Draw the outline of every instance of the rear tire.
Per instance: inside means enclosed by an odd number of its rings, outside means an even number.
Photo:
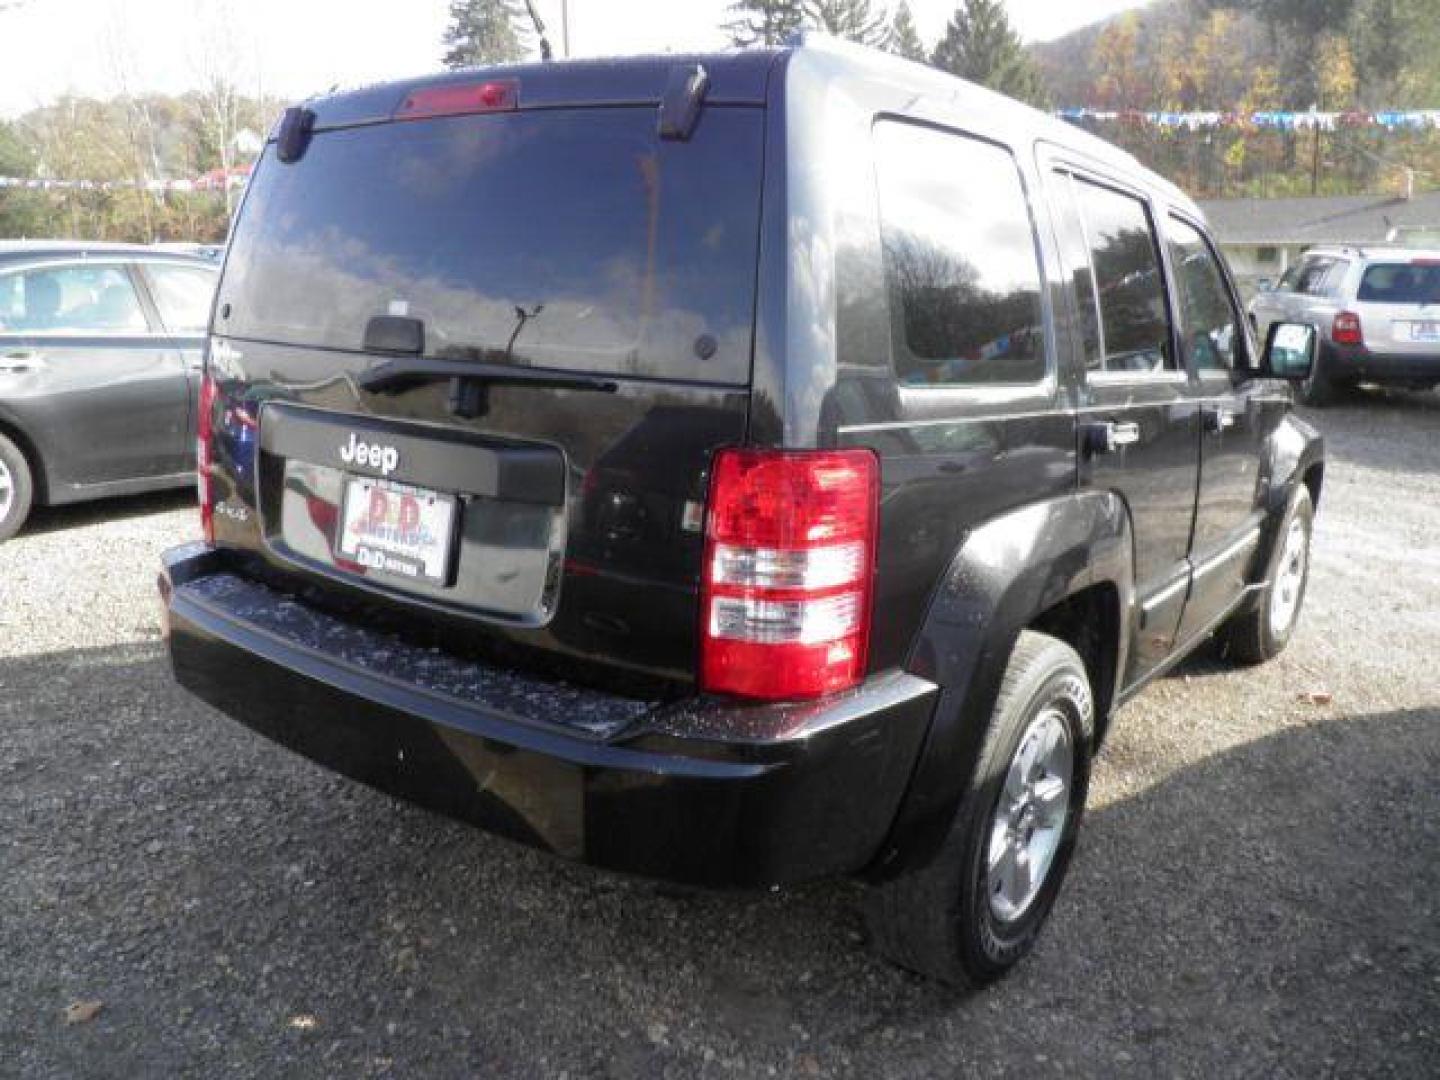
[[[10,539],[18,532],[28,516],[33,501],[33,480],[28,461],[16,444],[4,435],[0,435],[0,542]]]
[[[930,861],[870,890],[866,913],[873,946],[894,963],[959,988],[977,987],[998,979],[1032,950],[1057,896],[1070,861],[1087,792],[1094,732],[1093,698],[1083,661],[1068,644],[1045,635],[1025,630],[1012,651],[978,763],[945,841]]]
[[[1220,632],[1223,656],[1243,665],[1253,665],[1271,660],[1286,649],[1298,623],[1308,583],[1314,510],[1308,488],[1301,483],[1292,498],[1279,530],[1259,601],[1250,609],[1233,616]]]

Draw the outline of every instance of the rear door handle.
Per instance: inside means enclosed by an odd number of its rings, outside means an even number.
[[[42,354],[37,351],[28,349],[16,349],[0,354],[0,374],[17,374],[44,369],[46,365]]]
[[[1216,407],[1205,411],[1207,429],[1212,433],[1221,434],[1235,425],[1237,417],[1233,410],[1223,407]]]
[[[1138,443],[1141,435],[1139,425],[1134,422],[1119,422],[1108,421],[1089,425],[1087,431],[1087,445],[1092,454],[1108,454],[1117,452],[1125,447]]]

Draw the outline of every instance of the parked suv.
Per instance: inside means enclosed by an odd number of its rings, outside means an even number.
[[[58,504],[193,484],[197,402],[205,337],[217,278],[216,267],[208,261],[149,248],[97,243],[0,241],[0,542],[19,531],[34,504]]]
[[[211,338],[201,449],[205,542],[168,553],[162,578],[173,667],[185,687],[267,736],[362,781],[577,861],[696,885],[761,887],[852,873],[868,880],[874,943],[902,964],[959,984],[993,980],[1028,951],[1050,909],[1074,847],[1095,747],[1116,707],[1217,631],[1243,663],[1283,650],[1299,617],[1323,464],[1320,437],[1293,415],[1286,377],[1304,377],[1315,338],[1308,326],[1277,326],[1264,355],[1252,339],[1230,277],[1193,202],[1114,148],[1009,100],[928,69],[854,47],[809,39],[785,51],[493,68],[356,91],[288,111],[255,172],[226,259]],[[222,431],[238,405],[259,425],[249,444]]]
[[[1338,393],[1363,383],[1427,390],[1440,386],[1440,250],[1389,248],[1314,248],[1283,276],[1275,289],[1260,294],[1251,301],[1251,316],[1260,335],[1277,321],[1314,323],[1322,337],[1312,376],[1302,384],[1302,398],[1307,404],[1321,406],[1331,403]]]

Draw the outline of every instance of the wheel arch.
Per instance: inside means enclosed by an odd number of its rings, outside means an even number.
[[[33,505],[46,505],[49,501],[49,482],[45,471],[44,460],[35,441],[31,439],[24,429],[2,410],[0,410],[0,434],[16,444],[25,459],[30,471],[33,490]]]
[[[970,779],[1011,652],[1022,630],[1035,629],[1067,640],[1091,666],[1099,730],[1113,705],[1129,647],[1127,616],[1134,604],[1132,531],[1125,503],[1114,492],[1084,492],[1024,507],[980,525],[965,537],[934,596],[910,655],[908,670],[941,686],[941,692],[909,784],[887,839],[868,872],[872,878],[887,878],[923,861],[939,847]],[[1098,616],[1106,627],[1097,633],[1085,621]]]

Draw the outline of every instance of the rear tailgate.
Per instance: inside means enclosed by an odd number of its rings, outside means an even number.
[[[714,449],[745,440],[761,191],[764,110],[756,106],[711,105],[688,140],[660,139],[653,103],[510,111],[317,129],[300,160],[286,165],[269,148],[250,185],[221,284],[210,361],[216,388],[212,449],[217,543],[253,553],[257,570],[372,610],[445,626],[445,646],[519,645],[518,660],[581,656],[596,678],[621,668],[673,680],[692,679],[706,469]],[[403,356],[377,349],[377,332],[397,322],[422,333],[424,347]],[[383,365],[409,365],[412,377],[376,380]]]
[[[1377,352],[1400,355],[1440,355],[1440,260],[1417,259],[1405,261],[1371,263],[1365,270],[1357,293],[1358,311],[1366,346]]]

